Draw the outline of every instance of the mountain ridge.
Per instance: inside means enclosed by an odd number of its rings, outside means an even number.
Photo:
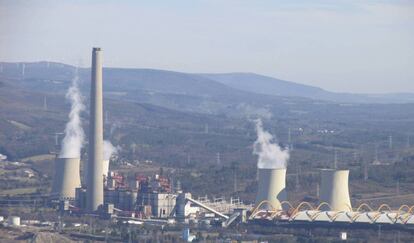
[[[294,82],[254,73],[244,72],[216,73],[190,73],[148,68],[128,68],[104,67],[104,73],[105,79],[110,81],[104,83],[104,89],[109,87],[112,91],[137,90],[203,97],[238,97],[238,100],[245,96],[251,98],[256,95],[264,95],[276,97],[292,97],[343,103],[414,103],[414,93],[357,94],[353,93],[331,92],[319,87]],[[26,81],[26,85],[34,85],[28,81],[51,80],[62,82],[69,81],[73,76],[75,67],[64,63],[40,61],[42,62],[0,62],[0,77],[14,78]],[[82,79],[88,80],[90,76],[89,68],[80,68],[79,73]],[[63,87],[56,87],[57,91]]]
[[[358,93],[336,92],[328,91],[320,87],[303,84],[291,81],[288,81],[250,72],[233,72],[229,73],[200,73],[200,75],[241,90],[253,92],[261,94],[286,96],[295,97],[300,97],[338,102],[367,103],[373,102],[374,103],[407,103],[414,102],[414,93],[405,92],[397,93],[376,93],[372,94]]]

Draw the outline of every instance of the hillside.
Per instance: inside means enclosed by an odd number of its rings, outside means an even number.
[[[235,193],[245,199],[254,199],[256,158],[252,153],[252,145],[256,137],[252,119],[262,117],[265,128],[275,136],[281,145],[286,146],[291,138],[293,149],[288,167],[289,173],[295,173],[297,168],[314,173],[318,168],[329,167],[332,163],[334,147],[338,152],[338,166],[352,169],[352,180],[359,180],[361,163],[372,163],[376,147],[382,162],[403,164],[398,170],[382,169],[377,168],[370,176],[377,184],[395,183],[394,178],[398,178],[402,189],[412,187],[411,167],[414,149],[406,140],[414,135],[414,104],[358,104],[330,102],[294,96],[280,96],[273,94],[267,95],[240,90],[198,75],[156,70],[106,68],[104,72],[104,104],[105,118],[104,137],[120,148],[120,158],[130,161],[152,160],[154,167],[163,166],[174,169],[174,177],[180,179],[184,189],[193,191],[196,195],[202,193],[218,194],[224,191],[232,191],[234,167],[239,171],[239,192]],[[47,63],[19,64],[1,64],[0,80],[0,153],[6,154],[12,161],[35,155],[44,155],[55,150],[55,133],[63,132],[70,106],[65,99],[65,93],[73,76],[74,67],[56,63]],[[90,82],[88,69],[80,69],[81,90],[87,107]],[[316,179],[308,176],[302,184],[302,193],[294,196],[310,195],[316,186]],[[88,135],[88,109],[81,114],[84,130]],[[390,150],[387,142],[391,134],[394,148]],[[298,84],[296,90],[309,91]],[[220,152],[220,164],[216,161]],[[47,109],[43,106],[46,97]],[[88,146],[86,140],[83,153]],[[312,92],[321,92],[316,88]]]
[[[236,116],[243,116],[262,111],[264,107],[285,101],[287,97],[265,95],[239,90],[198,75],[168,71],[148,69],[103,68],[105,98],[134,102],[147,103],[179,111]],[[21,89],[42,92],[65,93],[75,72],[75,67],[58,63],[39,62],[37,63],[1,63],[0,79],[6,84]],[[89,88],[90,73],[88,68],[78,69],[81,89],[85,96],[89,95]],[[295,97],[295,102],[300,98]]]
[[[414,94],[408,93],[397,93],[375,94],[360,94],[344,93],[330,92],[320,88],[316,87],[278,79],[253,73],[224,73],[220,74],[200,74],[200,76],[219,82],[233,88],[250,92],[261,94],[281,96],[299,97],[338,102],[365,103],[409,103],[414,102]]]
[[[259,106],[281,101],[291,97],[295,99],[310,99],[322,101],[346,103],[414,103],[414,94],[408,93],[368,94],[337,93],[328,91],[321,88],[278,79],[253,73],[194,74],[170,71],[151,69],[104,68],[104,91],[113,98],[146,102],[174,109],[206,113],[222,113],[227,111],[217,103],[222,102],[236,104],[242,103],[247,100]],[[60,92],[66,89],[74,74],[75,67],[66,64],[47,62],[35,62],[33,63],[0,63],[0,77],[11,80],[15,86],[41,91],[51,91]],[[90,76],[88,68],[81,68],[79,72],[82,88],[88,93]]]
[[[245,93],[227,86],[221,83],[196,75],[177,72],[151,69],[103,68],[104,82],[104,90],[113,92],[122,91],[142,90],[156,92],[185,95],[208,97],[231,94],[235,95]],[[62,85],[67,86],[75,73],[75,67],[66,64],[46,62],[35,62],[33,63],[0,63],[0,77],[16,81],[15,84],[26,88],[33,88],[39,91],[52,88],[56,88],[60,89]],[[90,78],[90,73],[89,68],[80,68],[78,72],[81,80],[89,82]]]
[[[256,74],[252,73],[224,73],[222,74],[201,74],[199,75],[224,84],[230,87],[257,93],[264,94],[280,96],[310,97],[315,98],[322,95],[326,95],[328,92],[320,88],[282,80],[266,76]]]

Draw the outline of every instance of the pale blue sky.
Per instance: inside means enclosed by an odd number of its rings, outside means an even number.
[[[333,1],[284,0],[189,0],[159,1],[155,0],[141,1],[92,1],[70,0],[65,1],[43,0],[0,0],[0,61],[31,61],[46,60],[77,64],[81,58],[85,66],[89,66],[91,46],[103,47],[105,66],[153,68],[190,72],[254,72],[321,87],[333,91],[360,92],[414,92],[414,1],[337,0]]]

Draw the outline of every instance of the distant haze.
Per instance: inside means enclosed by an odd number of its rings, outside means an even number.
[[[414,1],[394,0],[338,1],[272,0],[258,1],[236,0],[221,1],[217,0],[137,1],[93,0],[89,1],[71,0],[54,1],[50,0],[0,0],[0,61],[32,61],[47,60],[75,64],[81,59],[84,66],[89,66],[91,48],[98,45],[104,49],[104,66],[154,68],[199,73],[252,72],[319,87],[332,91],[365,93],[388,92],[414,92]]]

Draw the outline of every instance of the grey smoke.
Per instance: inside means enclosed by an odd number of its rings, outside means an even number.
[[[69,88],[66,94],[66,99],[70,101],[71,105],[71,109],[69,115],[69,120],[65,128],[65,136],[62,141],[62,148],[60,152],[59,157],[64,158],[80,158],[80,154],[84,139],[84,132],[82,126],[82,122],[80,114],[85,108],[81,94],[78,86],[79,78],[77,70],[76,69],[75,75]]]
[[[107,140],[104,140],[103,147],[103,154],[104,152],[103,159],[106,160],[110,160],[111,156],[118,153],[118,148],[113,146],[111,142]]]
[[[117,122],[113,122],[111,125],[110,130],[110,136],[112,136],[115,132],[117,129],[121,128],[121,124]]]
[[[237,109],[241,111],[246,117],[250,119],[253,118],[261,118],[267,120],[271,119],[273,115],[270,111],[269,109],[262,107],[257,107],[244,103],[242,103],[237,106]]]
[[[262,121],[259,119],[255,121],[256,125],[257,139],[254,144],[253,153],[258,156],[258,161],[257,166],[258,168],[275,169],[279,169],[286,168],[288,160],[290,155],[288,149],[283,149],[274,141],[274,137],[268,132],[263,129]]]

